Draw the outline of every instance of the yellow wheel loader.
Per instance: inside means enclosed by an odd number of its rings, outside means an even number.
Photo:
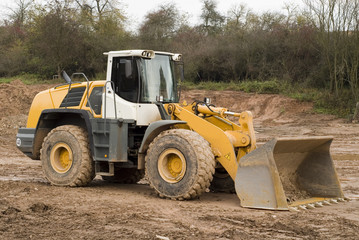
[[[212,105],[208,98],[188,104],[179,104],[180,83],[183,78],[182,55],[148,50],[109,51],[106,81],[89,81],[84,74],[85,82],[75,82],[64,72],[66,83],[39,93],[34,99],[30,109],[26,128],[19,128],[16,143],[19,149],[33,159],[40,159],[44,175],[51,184],[61,186],[85,186],[97,175],[101,175],[104,180],[122,183],[136,183],[145,175],[153,189],[162,197],[178,200],[197,198],[209,188],[220,191],[222,187],[227,190],[235,190],[243,207],[283,210],[310,208],[343,200],[343,195],[329,150],[332,137],[286,138],[274,139],[257,149],[252,114],[248,111],[237,113]],[[237,123],[230,121],[229,117],[238,119]]]

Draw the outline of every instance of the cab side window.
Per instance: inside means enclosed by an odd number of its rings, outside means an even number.
[[[112,72],[111,81],[114,82],[115,92],[119,96],[124,99],[131,102],[137,102],[138,96],[138,80],[137,67],[135,62],[132,57],[115,57],[113,59]]]
[[[103,88],[102,86],[100,87],[94,87],[91,93],[89,98],[89,102],[87,102],[87,105],[85,106],[89,107],[89,103],[90,102],[92,108],[94,112],[98,115],[102,114],[101,113],[102,99]]]

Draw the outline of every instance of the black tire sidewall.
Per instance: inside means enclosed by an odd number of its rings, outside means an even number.
[[[83,159],[81,145],[77,138],[73,134],[69,132],[59,130],[61,131],[56,131],[52,133],[47,138],[44,144],[42,152],[43,156],[41,160],[43,170],[46,176],[50,182],[56,185],[64,186],[71,185],[75,180],[78,176],[82,163],[82,157]],[[54,170],[51,164],[50,155],[52,148],[59,143],[63,143],[67,144],[70,148],[73,156],[73,160],[71,168],[65,173],[59,173]]]
[[[177,197],[181,196],[185,194],[192,188],[193,184],[197,181],[198,175],[198,169],[197,156],[194,150],[189,142],[185,139],[177,135],[167,135],[155,141],[152,151],[149,154],[146,163],[146,170],[148,171],[147,175],[154,188],[159,192],[163,194],[167,197]],[[175,183],[170,183],[164,180],[160,175],[158,169],[158,159],[162,152],[171,148],[176,149],[182,153],[185,159],[186,163],[186,171],[184,176],[179,182]]]
[[[233,179],[232,179],[228,173],[226,174],[225,174],[222,172],[219,173],[224,176],[217,176],[217,170],[216,168],[216,172],[213,176],[213,179],[209,188],[210,188],[211,191],[216,192],[231,193],[235,193],[235,188]]]

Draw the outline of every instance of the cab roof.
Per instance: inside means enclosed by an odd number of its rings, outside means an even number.
[[[122,50],[120,51],[113,51],[105,52],[104,55],[108,55],[110,57],[121,57],[136,56],[146,58],[154,58],[156,54],[166,55],[171,56],[174,61],[180,61],[182,56],[181,54],[177,54],[173,53],[159,51],[147,50]]]

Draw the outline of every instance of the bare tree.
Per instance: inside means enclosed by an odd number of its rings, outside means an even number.
[[[203,0],[203,4],[201,16],[203,23],[202,25],[207,34],[212,34],[216,33],[220,31],[224,23],[225,19],[225,17],[220,14],[217,9],[217,2],[214,0]]]
[[[249,10],[248,10],[246,5],[244,4],[234,4],[230,9],[228,12],[228,16],[229,20],[230,20],[234,21],[235,25],[235,26],[239,26],[245,18],[245,17]]]
[[[166,50],[168,47],[171,40],[176,33],[179,28],[181,22],[177,19],[180,19],[180,15],[178,10],[175,5],[172,3],[168,4],[160,5],[158,9],[154,11],[150,12],[145,16],[145,20],[141,26],[139,30],[140,37],[143,45],[150,48]]]
[[[317,27],[319,31],[318,40],[321,46],[329,70],[330,80],[330,90],[335,93],[336,96],[339,96],[340,92],[346,85],[350,85],[354,98],[358,99],[358,80],[359,50],[358,44],[359,36],[358,30],[359,20],[358,16],[359,8],[359,0],[304,0],[307,7],[313,18],[313,22]]]
[[[76,4],[84,11],[88,12],[93,18],[93,14],[96,14],[100,21],[104,16],[113,14],[113,12],[117,12],[119,10],[118,6],[120,1],[116,0],[75,0]]]
[[[34,2],[34,0],[16,0],[15,3],[17,7],[15,8],[9,8],[10,12],[11,10],[10,18],[15,24],[19,26],[23,26],[25,22],[27,13],[27,11],[29,8]]]

